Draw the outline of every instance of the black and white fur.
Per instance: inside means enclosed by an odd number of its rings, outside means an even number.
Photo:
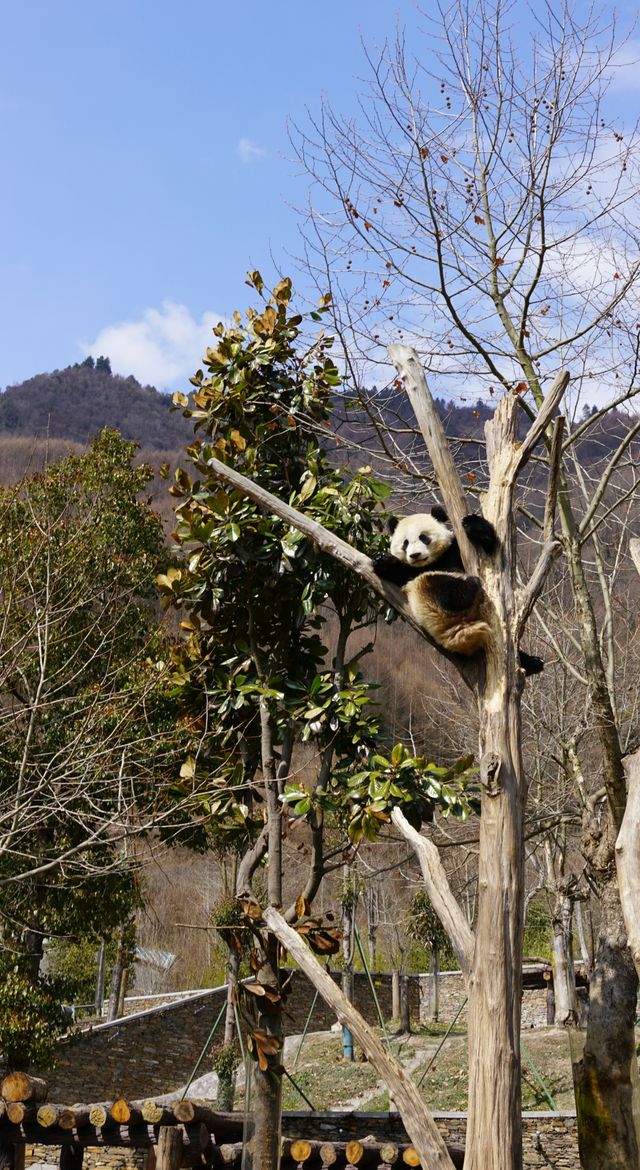
[[[399,518],[392,517],[388,525],[391,533],[390,553],[376,558],[372,566],[379,577],[404,589],[412,616],[444,650],[471,657],[487,645],[492,636],[492,610],[479,579],[465,573],[457,541],[448,523],[447,514],[441,506],[434,506],[430,512]],[[470,542],[488,556],[494,555],[499,547],[496,533],[492,525],[481,516],[469,515],[463,518],[463,526]],[[527,675],[538,673],[544,668],[541,659],[520,652],[520,665]]]

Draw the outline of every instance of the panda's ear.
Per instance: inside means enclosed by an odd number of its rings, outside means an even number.
[[[392,535],[395,531],[399,522],[399,518],[395,516],[391,515],[387,521],[387,526],[388,532]]]
[[[433,518],[440,522],[444,523],[448,523],[448,516],[444,508],[440,505],[434,505],[431,509],[431,514]]]

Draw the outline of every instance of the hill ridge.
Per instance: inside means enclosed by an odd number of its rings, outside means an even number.
[[[126,377],[111,373],[108,359],[100,357],[95,365],[87,361],[48,373],[38,374],[18,384],[8,386],[0,395],[0,436],[63,439],[84,444],[105,426],[116,427],[125,438],[136,440],[146,447],[161,449],[183,447],[193,436],[193,426],[178,413],[170,414],[171,397],[150,385],[142,386],[133,375]]]

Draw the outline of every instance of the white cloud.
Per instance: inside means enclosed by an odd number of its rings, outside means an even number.
[[[222,316],[210,311],[204,312],[200,321],[195,320],[186,306],[165,300],[159,308],[147,308],[139,320],[122,322],[104,327],[92,342],[82,342],[80,346],[85,355],[91,354],[96,357],[102,354],[109,357],[113,372],[126,376],[132,374],[143,384],[149,383],[160,389],[181,389],[201,363],[202,355],[213,340],[211,332]]]
[[[237,144],[236,151],[243,163],[250,163],[258,159],[266,156],[267,152],[264,148],[259,147],[251,140],[245,137],[241,137]]]

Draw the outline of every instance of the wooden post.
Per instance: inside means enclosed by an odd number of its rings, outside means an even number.
[[[165,1126],[160,1128],[156,1153],[156,1170],[180,1170],[183,1148],[183,1140],[182,1131],[176,1127]]]
[[[0,1170],[24,1170],[25,1162],[25,1145],[24,1141],[10,1142],[4,1134],[0,1139]]]
[[[411,1032],[410,1009],[410,990],[409,979],[406,974],[402,974],[400,978],[400,1031],[409,1035]]]
[[[392,1017],[394,1020],[400,1018],[400,974],[396,969],[392,973]]]
[[[95,1013],[98,1018],[102,1018],[104,1011],[105,970],[105,944],[103,941],[98,949],[97,960],[97,966],[96,983],[94,1007]]]
[[[438,1022],[439,1018],[439,947],[437,942],[432,945],[431,964],[430,1010],[430,1017],[432,1021]]]
[[[555,1025],[555,996],[553,979],[546,971],[544,977],[547,983],[546,994],[546,1021],[547,1025]]]
[[[62,1145],[60,1152],[60,1157],[59,1164],[60,1170],[82,1170],[84,1147],[73,1145]]]

